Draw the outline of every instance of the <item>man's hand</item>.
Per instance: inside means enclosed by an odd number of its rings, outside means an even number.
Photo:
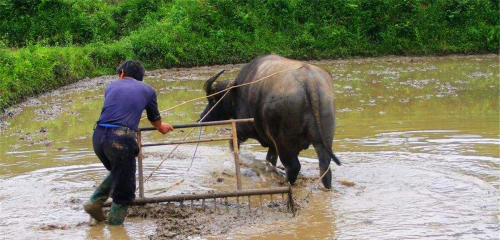
[[[162,120],[157,120],[159,121],[151,122],[151,123],[157,130],[163,134],[165,134],[173,130],[173,128],[170,124],[160,121]]]
[[[161,128],[157,130],[163,134],[165,134],[173,130],[173,128],[170,124],[163,122],[162,122],[160,127]]]

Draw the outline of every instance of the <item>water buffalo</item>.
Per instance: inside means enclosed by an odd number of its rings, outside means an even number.
[[[278,155],[285,168],[287,180],[294,185],[301,167],[298,158],[299,153],[312,143],[319,159],[320,177],[328,170],[321,181],[326,188],[331,189],[331,172],[329,168],[331,158],[339,165],[341,164],[332,151],[332,143],[334,132],[334,109],[332,85],[332,79],[329,73],[324,70],[313,65],[275,55],[266,55],[255,59],[242,68],[235,81],[215,81],[225,70],[221,71],[205,82],[204,89],[207,95],[220,91],[228,87],[253,82],[270,75],[272,76],[253,84],[232,89],[224,99],[207,115],[203,121],[212,121],[234,119],[254,118],[256,122],[252,123],[237,124],[238,139],[240,143],[250,138],[256,139],[263,147],[268,147],[267,161],[276,166]],[[224,94],[219,94],[208,99],[209,103],[201,115],[203,117]]]

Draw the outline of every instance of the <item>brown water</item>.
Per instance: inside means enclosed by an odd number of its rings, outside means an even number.
[[[500,198],[499,81],[499,55],[472,56],[424,57],[359,59],[311,62],[330,71],[334,77],[334,89],[336,96],[337,126],[333,148],[343,163],[341,167],[332,166],[335,184],[332,192],[314,189],[312,198],[294,218],[290,217],[270,225],[254,223],[250,226],[235,227],[233,231],[215,237],[262,239],[409,239],[413,238],[448,239],[498,239],[500,222],[499,203]],[[0,146],[0,238],[13,239],[41,238],[46,239],[89,238],[143,239],[155,233],[156,225],[154,219],[128,218],[123,228],[109,228],[103,225],[87,226],[88,217],[81,208],[82,202],[90,196],[92,189],[105,175],[105,170],[94,155],[91,145],[92,128],[101,111],[103,90],[112,78],[103,77],[80,82],[28,101],[7,112],[13,116],[2,123]],[[172,160],[167,160],[146,186],[146,196],[161,195],[178,180],[185,179],[183,183],[168,190],[169,194],[217,189],[234,189],[234,181],[228,176],[221,184],[215,180],[234,169],[226,143],[205,145],[199,148],[192,169],[186,173],[195,146],[182,146]],[[223,67],[152,71],[146,81],[159,91],[159,106],[163,109],[202,95],[203,80]],[[284,178],[264,169],[265,150],[251,140],[242,147],[244,187],[273,187]],[[302,175],[294,191],[300,199],[312,185],[304,179],[317,177],[319,167],[312,148],[301,153]],[[195,122],[205,105],[204,101],[185,105],[165,115],[164,120],[174,123]],[[172,148],[146,148],[145,170],[147,176]],[[241,66],[222,66],[230,70],[221,78],[233,80]],[[145,142],[165,140],[159,133],[145,134]],[[207,127],[203,136],[221,135],[221,129]],[[168,136],[169,140],[182,137],[187,133],[176,132]],[[339,184],[340,179],[354,182],[356,186],[350,187]]]

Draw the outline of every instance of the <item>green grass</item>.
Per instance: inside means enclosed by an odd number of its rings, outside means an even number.
[[[111,73],[120,62],[128,58],[141,60],[148,69],[246,62],[259,55],[273,53],[297,59],[321,59],[357,56],[448,54],[459,53],[497,53],[499,49],[500,24],[498,0],[312,0],[216,0],[185,0],[173,1],[151,0],[105,1],[83,0],[5,0],[0,3],[0,32],[4,33],[0,38],[0,110],[24,98],[68,84],[82,78]]]

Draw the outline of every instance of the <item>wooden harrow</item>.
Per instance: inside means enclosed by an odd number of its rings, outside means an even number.
[[[237,137],[236,124],[241,123],[253,123],[254,119],[237,119],[231,120],[196,123],[189,124],[173,125],[174,129],[210,126],[231,125],[232,137],[222,138],[181,141],[157,143],[142,143],[141,133],[145,131],[152,131],[157,129],[152,127],[140,128],[137,134],[137,140],[140,150],[138,157],[138,169],[139,197],[130,205],[142,205],[151,203],[172,202],[179,202],[182,208],[185,202],[190,202],[192,208],[195,201],[202,201],[202,207],[206,209],[205,200],[213,200],[217,212],[217,199],[221,199],[220,203],[224,198],[225,206],[228,207],[228,198],[236,198],[237,202],[238,214],[239,212],[240,198],[246,197],[248,201],[248,208],[251,209],[251,196],[259,196],[259,201],[261,209],[263,205],[262,195],[270,195],[271,202],[273,199],[273,195],[282,195],[282,201],[286,203],[288,211],[295,213],[291,187],[284,187],[257,189],[243,189],[242,184],[240,170],[238,142]],[[233,144],[237,189],[233,191],[198,193],[200,194],[183,194],[158,197],[145,198],[144,194],[144,185],[143,162],[142,148],[146,147],[155,146],[171,145],[197,143],[220,141],[226,141],[231,139]],[[106,202],[105,207],[111,204]]]

